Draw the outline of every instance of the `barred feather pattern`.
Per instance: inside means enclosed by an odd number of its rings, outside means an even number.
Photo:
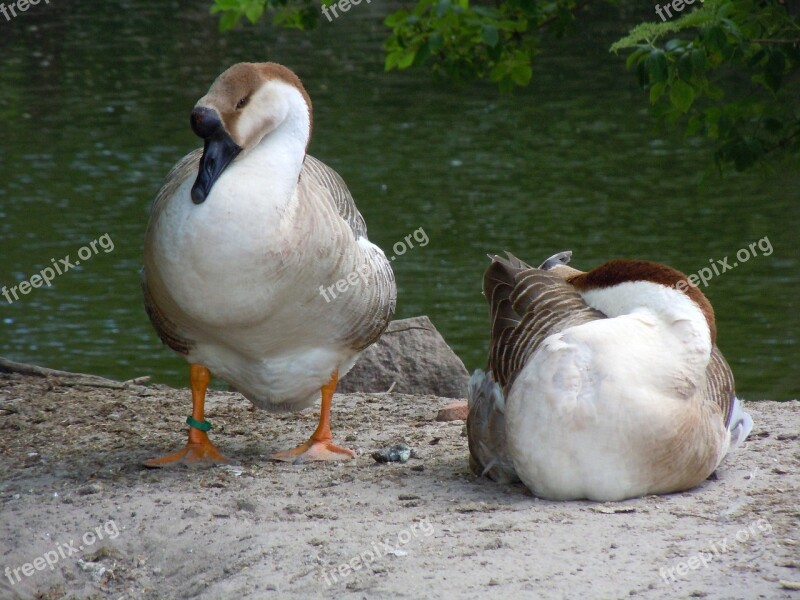
[[[489,368],[496,382],[505,390],[509,389],[518,373],[547,337],[571,327],[604,317],[602,313],[587,306],[579,294],[562,278],[549,272],[533,268],[509,253],[507,260],[497,256],[491,257],[493,262],[484,275],[484,292],[490,307],[491,330]]]
[[[476,371],[469,385],[469,416],[467,424],[471,468],[475,474],[503,482],[516,480],[517,476],[506,445],[505,417],[505,401],[517,377],[548,337],[576,326],[608,317],[601,312],[588,306],[569,281],[581,272],[566,266],[569,254],[559,260],[544,261],[550,270],[536,269],[508,253],[506,258],[490,256],[492,262],[484,275],[484,292],[489,305],[491,333],[488,372]],[[729,450],[746,437],[753,424],[736,397],[732,372],[718,348],[713,344],[703,383],[693,401],[698,410],[694,421],[675,424],[673,444],[653,452],[649,459],[653,471],[669,474],[652,487],[656,492],[671,489],[685,489],[705,478]],[[719,424],[733,434],[730,448],[726,439],[720,439]],[[698,439],[708,440],[707,444],[697,444]],[[676,469],[676,464],[683,464],[684,468]]]

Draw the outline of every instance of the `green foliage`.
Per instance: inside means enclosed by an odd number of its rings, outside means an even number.
[[[527,0],[504,0],[493,5],[472,3],[468,0],[417,0],[412,9],[397,10],[383,21],[390,31],[385,47],[386,52],[385,67],[387,71],[425,65],[434,71],[457,80],[486,79],[496,83],[504,91],[528,85],[532,76],[531,62],[537,51],[539,29],[548,28],[562,34],[574,21],[575,0],[549,0],[534,2]],[[321,15],[320,4],[310,0],[215,0],[210,12],[221,15],[220,27],[223,31],[233,28],[244,18],[255,24],[265,14],[277,25],[307,29],[316,26]],[[322,0],[321,4],[327,6],[336,4],[336,0]]]
[[[572,24],[573,0],[559,0],[541,3],[509,0],[492,6],[473,5],[467,0],[418,0],[412,10],[399,10],[388,17],[384,22],[392,31],[385,45],[386,53],[385,70],[400,69],[427,64],[434,70],[458,80],[488,79],[498,84],[501,90],[510,92],[514,87],[528,85],[532,76],[531,62],[537,51],[538,41],[537,31],[547,23],[563,30]]]
[[[220,14],[220,29],[224,32],[233,28],[245,17],[251,24],[257,23],[266,13],[274,24],[283,27],[305,30],[316,27],[320,14],[319,4],[313,0],[214,0],[211,10],[211,14]],[[330,5],[334,0],[323,0],[323,4]]]
[[[627,67],[633,69],[659,120],[670,127],[680,127],[689,135],[702,135],[714,141],[716,162],[721,168],[732,166],[738,170],[785,156],[800,157],[800,76],[800,20],[779,0],[698,0],[668,20],[640,23],[610,48],[612,52],[628,51]],[[537,53],[542,30],[562,35],[574,24],[578,0],[496,0],[490,3],[465,0],[413,0],[408,8],[398,9],[383,20],[389,31],[385,46],[387,71],[423,66],[456,80],[488,79],[505,91],[529,84],[532,78],[532,62]],[[253,24],[265,16],[278,26],[308,29],[317,25],[321,15],[320,5],[331,6],[338,0],[215,0],[211,12],[221,14],[220,27],[225,30],[236,26],[244,18]]]
[[[796,157],[800,152],[800,27],[797,16],[791,16],[784,5],[772,0],[707,0],[702,6],[671,21],[640,24],[612,46],[611,51],[630,50],[627,66],[636,70],[640,85],[648,91],[650,102],[660,121],[670,126],[683,126],[687,135],[704,135],[714,141],[716,162],[721,167],[733,166],[737,170],[743,170],[756,164],[778,159],[785,155]]]

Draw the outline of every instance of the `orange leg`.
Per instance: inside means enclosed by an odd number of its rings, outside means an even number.
[[[184,448],[172,454],[158,458],[147,460],[144,464],[149,467],[163,467],[179,464],[198,465],[226,464],[232,462],[218,450],[210,441],[206,432],[190,426],[188,434],[188,442]],[[206,391],[210,380],[210,373],[208,369],[198,364],[190,364],[190,379],[193,404],[192,417],[196,422],[204,423],[204,403]]]
[[[338,372],[334,372],[329,382],[321,388],[322,397],[320,419],[317,428],[308,441],[291,450],[283,451],[272,455],[270,459],[290,462],[295,462],[331,460],[338,460],[356,457],[355,451],[333,444],[330,426],[331,401],[338,382]]]

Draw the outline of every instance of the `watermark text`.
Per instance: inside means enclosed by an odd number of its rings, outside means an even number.
[[[26,295],[36,288],[44,286],[50,287],[53,280],[57,275],[61,275],[80,265],[81,260],[85,261],[99,253],[98,246],[106,253],[113,252],[115,245],[108,232],[78,250],[77,254],[80,260],[71,261],[70,254],[60,259],[51,259],[52,266],[45,267],[38,273],[10,288],[4,285],[0,290],[0,294],[4,297],[9,304],[20,299],[20,295]]]
[[[735,253],[736,261],[730,264],[728,255],[721,260],[709,259],[710,266],[701,268],[694,274],[689,275],[686,279],[679,280],[674,286],[678,291],[686,292],[689,287],[698,287],[702,284],[705,288],[714,277],[722,274],[759,255],[756,251],[756,248],[761,251],[761,256],[770,256],[773,252],[773,248],[769,238],[765,236],[756,242],[749,243],[749,246],[742,248]]]
[[[388,554],[399,556],[405,554],[400,548],[421,534],[426,538],[434,533],[434,527],[426,517],[422,521],[413,523],[410,527],[399,532],[395,544],[392,540],[384,539],[377,543],[373,543],[372,547],[349,560],[327,571],[323,570],[323,576],[328,586],[347,577],[352,573],[359,570],[363,567],[368,566],[380,557]]]
[[[32,6],[37,6],[42,0],[16,0],[16,2],[11,2],[7,5],[4,3],[0,3],[0,12],[5,18],[8,21],[17,16],[17,11],[21,12],[25,12]],[[51,0],[44,0],[45,4],[49,4]]]
[[[67,543],[59,543],[55,550],[50,550],[28,562],[13,569],[5,567],[4,574],[12,585],[21,582],[22,576],[30,577],[37,571],[48,569],[53,570],[58,562],[82,551],[107,537],[109,539],[116,539],[119,535],[120,531],[114,520],[110,520],[105,523],[96,527],[92,530],[85,532],[79,540],[83,543],[76,546],[77,542],[71,540]]]
[[[692,570],[696,570],[707,567],[710,562],[722,554],[726,553],[737,543],[743,544],[762,534],[767,535],[772,532],[772,525],[765,519],[760,519],[739,530],[731,541],[726,537],[719,541],[708,543],[708,551],[699,551],[691,556],[686,560],[678,563],[674,566],[669,568],[663,567],[659,569],[659,574],[666,584],[672,584],[680,577],[684,577]]]
[[[346,292],[354,286],[367,283],[370,269],[366,264],[357,268],[346,276],[340,279],[332,285],[326,287],[322,285],[319,286],[319,293],[325,300],[328,303],[337,298],[337,292],[340,295]],[[388,259],[391,261],[404,254],[409,250],[415,248],[414,241],[421,247],[425,247],[429,243],[429,239],[422,226],[410,234],[405,236],[403,240],[396,242],[392,247],[394,254]]]
[[[328,19],[328,22],[332,22],[334,18],[338,18],[339,16],[337,9],[343,13],[349,12],[352,7],[360,4],[362,0],[339,0],[328,5],[323,4],[321,7],[322,14]],[[365,0],[366,4],[370,4],[372,0]],[[332,18],[330,13],[334,13]]]
[[[655,11],[662,20],[662,21],[666,21],[667,17],[671,18],[674,16],[670,10],[670,6],[674,10],[676,14],[682,12],[687,5],[693,4],[696,0],[673,0],[667,3],[663,7],[656,3],[655,7]],[[667,16],[666,18],[662,12],[662,10],[666,12]]]

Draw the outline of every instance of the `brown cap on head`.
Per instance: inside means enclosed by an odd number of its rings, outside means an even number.
[[[709,326],[712,344],[716,342],[716,326],[713,308],[708,300],[698,287],[690,283],[687,276],[681,272],[664,264],[642,260],[616,259],[603,264],[588,272],[569,277],[568,281],[579,291],[585,291],[610,287],[626,282],[647,281],[675,289],[683,293],[698,305],[704,315]]]
[[[236,130],[235,125],[239,118],[241,109],[245,107],[251,95],[257,91],[268,80],[279,80],[296,88],[302,95],[308,108],[309,122],[309,141],[311,136],[311,129],[313,125],[313,115],[311,99],[298,76],[291,69],[276,63],[268,62],[266,63],[237,63],[229,68],[217,77],[207,93],[198,103],[212,105],[219,113],[227,129],[231,133]],[[243,140],[237,140],[241,145]]]

